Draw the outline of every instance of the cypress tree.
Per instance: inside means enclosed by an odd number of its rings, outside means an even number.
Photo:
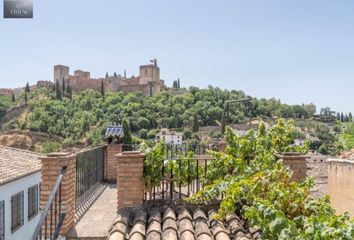
[[[123,141],[124,144],[130,144],[132,143],[132,139],[130,127],[129,121],[125,118],[124,120],[123,118],[123,122],[122,125],[124,134]]]
[[[58,100],[62,100],[62,96],[61,91],[59,84],[59,81],[57,81],[56,84],[56,89],[55,87],[56,91],[56,99]]]
[[[353,113],[349,112],[349,120],[348,118],[349,122],[350,122],[354,121],[353,120],[352,114]]]
[[[67,85],[67,90],[66,91],[69,97],[70,101],[72,101],[72,90],[70,86],[71,85]]]
[[[344,122],[344,116],[343,111],[340,116],[340,121],[343,122]]]
[[[105,95],[104,82],[102,78],[101,83],[101,94],[104,101],[105,99]]]
[[[65,86],[65,80],[63,77],[62,82],[62,92],[64,96],[64,94],[66,89]]]
[[[30,87],[28,81],[25,88],[25,92],[29,92],[28,93],[30,92]]]
[[[225,132],[226,125],[225,112],[223,112],[221,122],[221,133],[224,134]]]
[[[177,84],[177,88],[180,88],[180,79],[178,77]]]
[[[106,78],[110,77],[109,76],[107,71],[105,77]]]
[[[199,121],[198,116],[196,113],[194,116],[192,129],[194,133],[195,132],[198,132],[199,130]]]
[[[25,90],[25,97],[24,95],[25,104],[27,104],[28,100],[27,92]]]
[[[16,94],[12,93],[12,102],[14,103],[16,100],[15,95]]]
[[[115,71],[114,73],[114,77],[117,77],[117,73]]]

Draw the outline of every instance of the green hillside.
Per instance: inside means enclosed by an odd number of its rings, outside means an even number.
[[[72,93],[70,91],[58,94],[58,92],[50,92],[46,89],[39,89],[34,92],[27,93],[27,109],[18,117],[10,120],[2,125],[2,130],[15,129],[29,130],[41,132],[62,137],[64,140],[61,144],[65,146],[82,143],[91,144],[99,143],[105,127],[110,124],[121,123],[123,119],[128,119],[133,134],[142,138],[153,138],[159,128],[164,127],[177,129],[183,131],[191,138],[192,130],[197,131],[199,127],[218,125],[222,120],[224,105],[226,101],[240,99],[248,96],[241,91],[231,90],[233,91],[223,90],[211,86],[205,90],[190,86],[186,94],[175,96],[168,92],[163,92],[157,95],[150,97],[145,96],[141,93],[135,93],[125,94],[121,92],[109,93],[102,93],[90,90]],[[312,117],[316,110],[314,104],[302,105],[291,105],[283,104],[278,100],[272,99],[268,100],[252,98],[249,104],[230,104],[229,123],[246,123],[252,118],[270,119],[275,116],[289,118],[308,119]],[[4,105],[3,109],[22,104],[26,101],[23,93],[15,102],[11,104],[11,99],[1,100],[0,105]]]

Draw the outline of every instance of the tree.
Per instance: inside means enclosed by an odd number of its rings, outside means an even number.
[[[345,150],[352,150],[352,149],[354,146],[354,123],[350,123],[343,131],[341,135],[340,136],[342,140],[343,146]]]
[[[202,190],[188,200],[196,204],[213,201],[223,195],[218,210],[217,218],[221,219],[236,212],[241,212],[247,221],[250,228],[257,228],[261,233],[261,239],[353,239],[354,235],[353,229],[354,225],[348,214],[336,215],[331,205],[328,197],[314,199],[310,193],[314,185],[313,180],[308,179],[298,182],[291,180],[292,173],[282,160],[277,160],[274,156],[275,151],[280,152],[292,152],[307,153],[308,146],[301,147],[291,146],[291,133],[293,125],[282,121],[267,131],[264,124],[260,125],[257,133],[253,130],[248,131],[244,136],[236,136],[231,129],[227,127],[226,138],[228,146],[225,152],[211,153],[215,160],[208,166]]]
[[[0,100],[0,120],[6,113],[6,107]]]
[[[27,91],[25,91],[24,100],[25,100],[25,104],[27,104],[28,100]]]
[[[65,80],[63,77],[62,82],[62,93],[64,96],[66,88],[65,87]]]
[[[191,139],[193,134],[194,133],[190,130],[192,129],[186,128],[183,130],[183,138],[186,139]]]
[[[104,82],[102,78],[101,83],[101,95],[103,99],[104,102],[105,99],[105,93]]]
[[[348,121],[351,122],[353,121],[353,117],[351,112],[349,112],[349,117]]]
[[[25,92],[29,92],[28,93],[30,92],[30,87],[28,81],[25,88]]]
[[[222,113],[221,126],[221,133],[224,134],[225,132],[226,125],[226,121],[225,112]]]
[[[128,121],[125,117],[125,119],[123,119],[123,121],[122,125],[124,134],[123,141],[124,144],[132,144],[132,137],[131,133],[129,119]]]
[[[195,114],[193,120],[193,124],[192,128],[193,132],[198,132],[199,130],[199,121],[198,116],[199,115]]]
[[[144,117],[139,117],[138,120],[137,124],[138,124],[139,129],[146,129],[150,128],[150,123],[148,119]]]
[[[343,122],[344,122],[344,116],[343,111],[340,116],[340,121]]]
[[[14,103],[16,100],[15,95],[16,94],[12,93],[12,102]]]
[[[318,148],[318,152],[324,155],[327,155],[328,153],[328,152],[327,148],[325,144],[323,144]]]
[[[70,85],[68,83],[67,88],[67,90],[66,91],[69,97],[70,101],[72,101],[72,90]]]
[[[177,88],[180,88],[180,79],[178,77],[177,84]]]
[[[109,76],[108,72],[106,72],[105,78],[108,78]]]
[[[173,82],[173,88],[177,88],[177,83],[175,79]]]
[[[114,72],[114,77],[118,78],[116,77],[118,77],[116,72]]]
[[[56,92],[56,100],[60,100],[61,102],[62,98],[62,95],[61,90],[59,85],[59,81],[56,81],[56,88],[55,86]]]
[[[142,129],[140,130],[139,131],[139,137],[143,139],[147,139],[148,131],[146,129]]]

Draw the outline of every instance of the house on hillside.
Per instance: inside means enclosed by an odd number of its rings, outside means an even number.
[[[160,133],[157,134],[155,139],[156,141],[157,142],[162,141],[167,144],[178,145],[182,144],[183,142],[183,135],[182,133],[173,131],[166,128],[162,128],[164,129],[161,129]]]
[[[39,209],[39,187],[41,179],[41,167],[40,154],[8,147],[0,146],[0,239],[12,240],[23,239],[28,239],[29,235],[34,232],[40,218]]]

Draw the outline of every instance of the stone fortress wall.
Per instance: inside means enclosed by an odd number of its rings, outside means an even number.
[[[160,79],[160,69],[157,64],[157,60],[153,59],[149,65],[143,65],[139,67],[139,75],[137,76],[126,77],[125,72],[123,76],[114,74],[113,76],[109,76],[98,78],[91,78],[90,72],[81,70],[75,70],[74,75],[70,75],[70,70],[68,66],[62,65],[55,65],[53,73],[53,81],[49,81],[43,80],[37,81],[37,84],[30,86],[31,90],[44,87],[48,89],[53,89],[57,83],[61,89],[64,81],[65,87],[69,85],[73,91],[80,91],[90,89],[100,91],[102,83],[102,81],[106,92],[113,92],[122,91],[126,93],[141,91],[147,96],[157,94],[166,88],[164,80]],[[13,92],[17,96],[24,90],[24,88],[10,89],[0,88],[0,96],[12,96]]]
[[[164,81],[160,79],[160,70],[155,59],[152,64],[140,66],[139,76],[135,77],[134,76],[127,78],[125,73],[124,76],[119,75],[109,76],[99,78],[91,78],[90,72],[79,70],[74,70],[74,75],[70,75],[69,71],[69,67],[62,65],[58,65],[54,66],[54,80],[55,84],[59,83],[59,87],[62,87],[63,83],[71,86],[72,90],[76,91],[80,91],[88,89],[92,89],[100,92],[102,83],[103,82],[105,91],[110,92],[122,91],[125,93],[140,91],[147,95],[153,95],[160,92],[165,86]]]

